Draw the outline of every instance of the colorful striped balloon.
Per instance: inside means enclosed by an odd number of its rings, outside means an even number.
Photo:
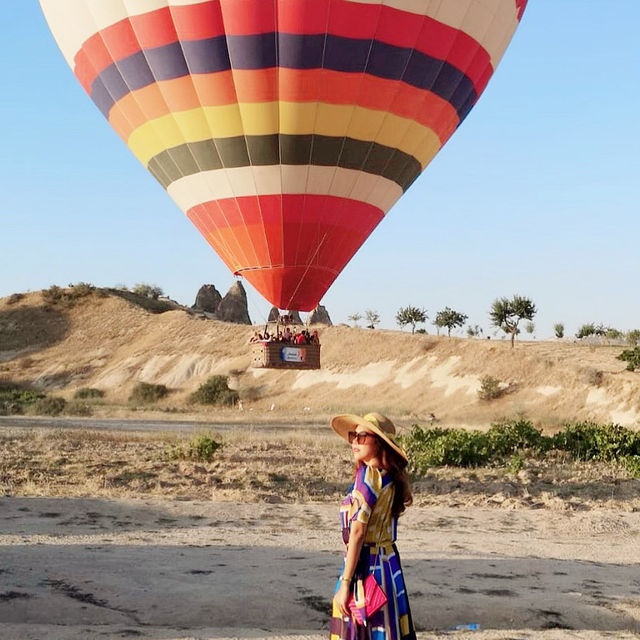
[[[527,0],[105,0],[40,0],[47,22],[76,77],[122,139],[172,197],[234,274],[244,276],[269,302],[282,309],[311,310],[382,218],[431,160],[478,100],[517,26]]]

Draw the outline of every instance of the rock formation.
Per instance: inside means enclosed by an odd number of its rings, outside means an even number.
[[[290,311],[288,311],[287,314],[291,318],[291,322],[299,324],[303,324],[298,311],[294,310]]]
[[[267,319],[268,322],[275,322],[279,319],[280,313],[279,309],[275,306],[272,306]]]
[[[219,304],[215,313],[215,318],[220,321],[229,322],[240,324],[252,324],[248,312],[247,298],[245,290],[240,281],[236,280],[231,286],[229,290]]]
[[[310,314],[308,320],[308,324],[322,324],[328,326],[332,326],[332,322],[328,313],[326,309],[323,305],[318,305]]]
[[[214,285],[206,284],[201,286],[198,292],[192,309],[197,311],[201,311],[209,313],[215,313],[222,299],[221,295],[217,290]]]

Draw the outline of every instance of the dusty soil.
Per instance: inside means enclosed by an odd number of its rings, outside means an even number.
[[[324,433],[259,434],[238,429],[216,436],[223,444],[209,463],[182,458],[192,436],[168,433],[117,433],[46,429],[6,429],[0,432],[0,537],[0,638],[7,639],[79,640],[129,638],[281,637],[318,639],[324,636],[328,607],[341,553],[336,506],[348,483],[350,463],[347,447],[338,439]],[[472,633],[478,640],[501,639],[629,638],[640,629],[640,588],[636,560],[640,534],[639,482],[612,468],[547,460],[533,463],[515,474],[506,469],[436,470],[414,483],[415,503],[401,520],[400,543],[419,639],[467,636],[467,631],[451,631],[457,625],[477,622],[483,630]]]

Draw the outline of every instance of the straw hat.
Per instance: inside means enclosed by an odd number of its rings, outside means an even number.
[[[381,439],[385,441],[389,446],[405,460],[407,460],[407,455],[399,445],[395,442],[396,430],[392,421],[388,418],[378,413],[373,412],[367,414],[362,417],[354,414],[345,414],[336,416],[331,419],[331,427],[339,436],[348,441],[348,432],[355,431],[356,427],[360,426],[375,434]]]

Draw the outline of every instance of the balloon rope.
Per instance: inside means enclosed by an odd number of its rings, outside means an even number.
[[[263,322],[257,324],[266,324],[268,320],[268,315],[264,313],[261,307],[263,300],[261,297],[259,299],[255,294],[252,286],[245,288],[248,298],[251,298],[252,307],[256,308],[259,316],[262,318]],[[234,274],[236,278],[242,278],[242,275],[238,273]]]
[[[316,249],[309,259],[305,270],[303,274],[299,279],[298,283],[290,298],[287,303],[287,310],[290,311],[289,305],[297,293],[298,290],[302,284],[311,266],[328,235],[327,231],[323,236]]]

